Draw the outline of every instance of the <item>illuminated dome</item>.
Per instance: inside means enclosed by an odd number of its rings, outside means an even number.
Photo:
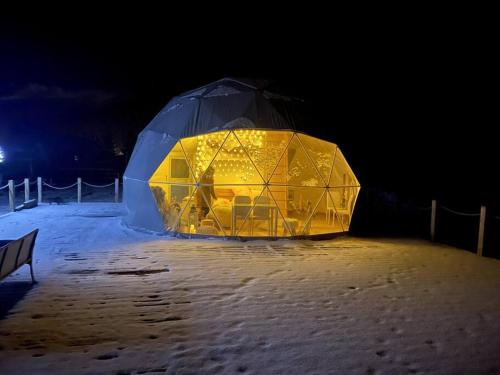
[[[284,104],[291,99],[268,92],[253,84],[226,78],[174,98],[167,105],[140,134],[124,177],[124,198],[128,211],[125,221],[129,226],[158,232],[229,237],[301,237],[347,232],[360,186],[337,145],[307,135],[294,129],[293,121]]]

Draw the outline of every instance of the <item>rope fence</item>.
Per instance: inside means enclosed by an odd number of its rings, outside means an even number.
[[[17,184],[13,180],[9,180],[7,184],[1,187],[0,186],[0,191],[4,189],[8,189],[9,203],[9,207],[11,211],[16,211],[16,209],[20,209],[35,205],[38,203],[43,203],[43,187],[59,191],[70,189],[77,187],[77,202],[81,204],[82,198],[82,185],[94,188],[106,188],[114,186],[114,201],[115,203],[119,202],[119,189],[120,183],[118,178],[115,178],[115,181],[109,184],[101,185],[92,184],[84,181],[79,177],[76,182],[67,186],[55,186],[44,181],[39,176],[35,181],[30,181],[27,177],[24,181]],[[24,186],[24,203],[20,206],[16,207],[15,202],[16,188]],[[32,186],[37,184],[37,199],[30,199],[30,186]],[[58,200],[62,200],[60,196]]]
[[[456,211],[444,206],[441,206],[439,207],[446,211],[453,214],[463,216],[471,217],[475,217],[480,216],[480,213],[467,213]]]
[[[486,206],[480,206],[480,213],[475,213],[461,212],[450,208],[443,205],[438,205],[436,200],[432,200],[431,221],[431,226],[430,230],[431,236],[431,240],[435,241],[436,226],[437,216],[437,210],[438,208],[442,209],[447,212],[458,216],[469,217],[479,217],[479,227],[477,247],[477,255],[481,256],[483,255],[484,237],[486,218]],[[496,216],[494,217],[500,220],[500,217]]]
[[[88,183],[82,181],[82,184],[90,187],[99,188],[104,188],[109,187],[115,185],[115,183],[114,182],[106,185],[96,185]]]
[[[78,185],[78,182],[74,183],[74,184],[62,187],[59,187],[51,185],[45,182],[43,182],[43,185],[53,189],[60,190],[65,190],[74,187]]]

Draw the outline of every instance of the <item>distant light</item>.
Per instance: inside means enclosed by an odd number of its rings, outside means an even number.
[[[0,145],[0,163],[2,163],[6,160],[6,156],[4,151]]]
[[[121,149],[120,147],[115,145],[113,149],[114,151],[114,155],[117,156],[123,156],[124,154],[124,153]]]

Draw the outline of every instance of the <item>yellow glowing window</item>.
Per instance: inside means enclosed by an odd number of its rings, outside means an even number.
[[[179,140],[151,177],[149,183],[167,230],[184,233],[220,236],[267,237],[307,236],[348,231],[355,202],[360,188],[357,179],[336,144],[298,133],[287,131],[252,129],[239,129],[204,134]]]

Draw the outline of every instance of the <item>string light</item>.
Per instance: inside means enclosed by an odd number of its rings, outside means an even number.
[[[195,159],[196,163],[195,172],[198,179],[208,167],[217,151],[220,150],[216,160],[212,162],[215,167],[215,175],[221,177],[226,177],[231,176],[237,173],[239,178],[244,181],[248,181],[252,179],[256,173],[247,154],[254,155],[261,152],[263,149],[266,131],[253,130],[235,130],[236,137],[232,135],[227,136],[227,132],[219,132],[201,135],[197,136],[197,142]]]

